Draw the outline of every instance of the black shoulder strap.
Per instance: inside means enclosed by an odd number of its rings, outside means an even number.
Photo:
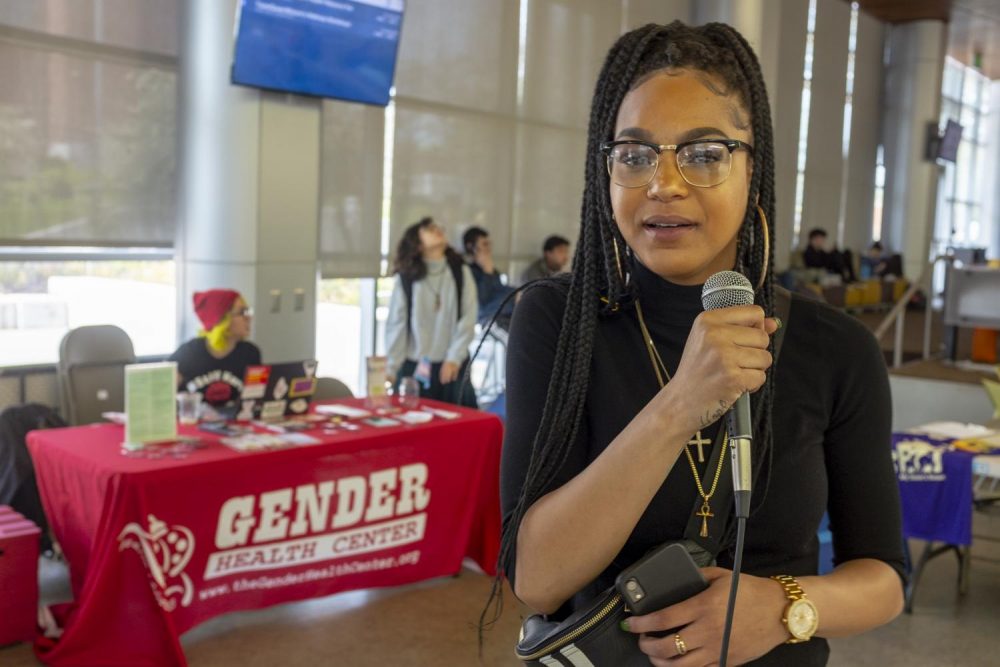
[[[462,298],[464,282],[464,262],[459,259],[453,261],[449,259],[448,263],[454,279],[456,287],[457,298],[456,321],[461,320],[462,314]]]
[[[784,336],[790,319],[791,297],[790,291],[782,287],[776,285],[774,288],[774,298],[775,304],[773,316],[778,317],[782,323],[782,327],[774,334],[774,363],[776,364],[778,360],[784,340]]]
[[[714,511],[713,516],[708,518],[709,537],[701,537],[702,517],[696,514],[701,508],[702,498],[697,497],[684,533],[685,538],[694,542],[714,556],[718,554],[721,548],[721,541],[733,509],[732,474],[729,472],[721,474],[716,492],[711,498],[711,506]],[[774,335],[774,360],[772,368],[776,367],[784,340],[784,336],[790,322],[791,292],[779,286],[774,286],[774,311],[772,316],[780,318],[782,325]],[[724,429],[719,427],[712,449],[707,468],[714,471],[718,465],[719,457],[729,454],[723,451],[722,442]]]
[[[410,278],[399,272],[399,277],[403,291],[406,303],[406,322],[407,336],[409,337],[412,327],[412,304],[413,282]]]

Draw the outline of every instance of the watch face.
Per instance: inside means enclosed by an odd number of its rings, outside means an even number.
[[[797,639],[809,639],[815,632],[818,626],[818,613],[816,607],[810,600],[803,599],[792,602],[788,611],[788,631]]]

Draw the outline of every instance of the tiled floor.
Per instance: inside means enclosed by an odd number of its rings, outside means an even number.
[[[184,635],[183,642],[191,667],[262,667],[327,664],[342,666],[431,666],[480,665],[500,667],[519,665],[512,652],[519,624],[518,608],[509,602],[500,623],[486,637],[482,661],[478,662],[475,624],[488,591],[489,579],[466,570],[461,575],[396,589],[350,593],[253,612],[229,614],[206,623]],[[954,592],[957,569],[954,559],[946,556],[931,562],[919,586],[914,615],[904,615],[887,626],[863,636],[834,641],[831,665],[838,667],[904,665],[911,667],[960,665],[967,667],[1000,665],[1000,515],[977,516],[974,525],[977,540],[973,550],[971,591],[960,601]],[[42,576],[47,599],[63,597],[67,590],[65,570],[48,563]],[[28,646],[24,645],[0,650],[0,666],[24,667],[37,665]]]

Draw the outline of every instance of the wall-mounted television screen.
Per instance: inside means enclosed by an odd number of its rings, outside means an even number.
[[[939,144],[937,158],[943,160],[953,162],[957,161],[957,155],[963,131],[963,126],[953,120],[949,119]]]
[[[393,79],[405,0],[240,0],[236,22],[234,59],[231,76],[233,83],[316,96],[381,105],[387,105]]]

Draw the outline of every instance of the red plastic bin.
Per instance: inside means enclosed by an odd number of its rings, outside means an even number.
[[[0,646],[25,641],[32,642],[36,634],[38,595],[38,566],[40,529],[32,522],[5,506],[0,506],[0,620]]]

